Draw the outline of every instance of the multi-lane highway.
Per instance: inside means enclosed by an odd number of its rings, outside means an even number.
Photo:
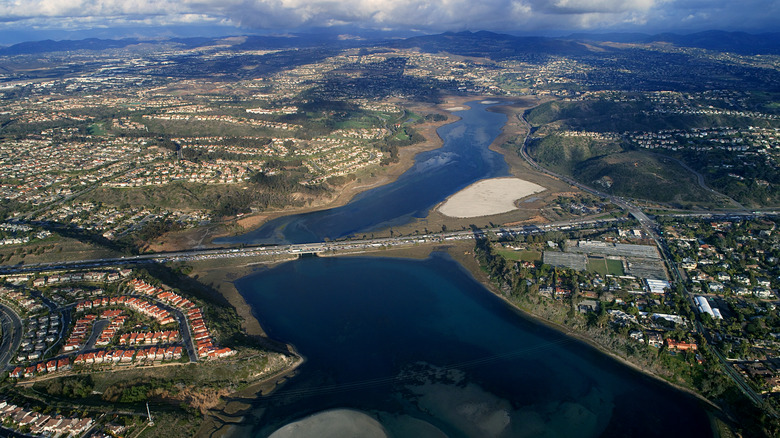
[[[546,224],[514,227],[499,227],[491,229],[475,229],[418,235],[368,239],[347,240],[273,246],[250,246],[191,250],[166,253],[158,253],[89,260],[6,266],[0,266],[0,274],[8,274],[65,269],[87,269],[102,266],[114,266],[239,257],[286,256],[314,253],[327,253],[373,251],[383,248],[426,244],[434,244],[485,237],[492,234],[498,237],[510,238],[515,236],[557,231],[608,226],[626,219],[618,218],[574,220]],[[526,151],[530,137],[530,126],[523,116],[528,132],[520,151],[521,156],[536,170],[568,183],[584,191],[608,200],[631,214],[647,234],[653,238],[675,280],[681,280],[656,223],[639,208],[626,199],[605,193],[580,183],[566,176],[557,174],[539,165]],[[16,351],[21,341],[21,321],[18,316],[5,306],[0,306],[3,332],[0,354],[0,370],[9,362],[11,351]],[[720,360],[726,372],[752,400],[760,403],[761,397],[755,393],[739,374],[734,372],[725,360]],[[181,312],[176,312],[176,317],[182,329],[183,340],[192,361],[197,360],[188,325]],[[699,216],[737,216],[746,217],[773,214],[777,212],[750,212],[742,210],[718,212],[700,213]],[[698,330],[706,334],[701,324],[697,322]],[[693,297],[688,293],[691,303]]]
[[[23,331],[22,321],[13,309],[3,304],[0,304],[0,323],[2,327],[2,339],[0,342],[0,370],[4,370],[19,347],[21,343]]]
[[[324,253],[346,251],[376,250],[385,247],[412,246],[427,243],[439,243],[485,237],[492,234],[498,237],[509,237],[560,230],[564,231],[581,228],[608,226],[625,219],[620,218],[605,218],[601,219],[571,220],[539,225],[453,231],[421,235],[311,243],[274,246],[251,246],[208,249],[197,249],[175,252],[147,254],[109,258],[0,266],[0,274],[8,274],[66,269],[85,269],[103,266],[116,266],[149,263],[164,263],[168,262],[241,257],[298,255],[308,253]]]

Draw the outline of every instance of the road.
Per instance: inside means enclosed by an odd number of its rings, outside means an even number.
[[[110,320],[106,319],[100,319],[95,322],[92,328],[91,334],[82,350],[86,351],[94,349],[95,344],[103,330],[107,328],[111,322]]]
[[[563,231],[581,228],[588,228],[608,225],[625,220],[620,218],[606,218],[604,219],[584,219],[563,221],[539,225],[529,225],[510,227],[500,227],[489,229],[464,230],[416,235],[369,239],[361,239],[275,246],[263,246],[257,245],[238,248],[195,249],[184,251],[148,254],[110,258],[43,263],[34,263],[23,265],[0,265],[0,274],[8,274],[66,269],[88,269],[103,266],[117,266],[150,263],[161,263],[224,258],[261,256],[296,255],[308,253],[319,253],[362,250],[376,250],[382,247],[412,246],[427,243],[440,243],[461,240],[470,240],[476,237],[484,237],[491,233],[499,237],[510,237],[558,230]]]
[[[698,185],[703,189],[709,192],[715,196],[723,199],[731,203],[737,208],[744,211],[748,211],[745,207],[737,201],[730,197],[713,189],[707,185],[702,174],[692,168],[682,161],[676,158],[665,155],[663,155],[652,153],[648,153],[662,159],[667,159],[675,162],[696,176]]]
[[[441,243],[485,237],[490,233],[500,237],[505,237],[601,226],[624,220],[611,218],[598,220],[593,219],[564,221],[541,225],[530,225],[515,227],[501,227],[490,229],[478,229],[395,237],[273,246],[250,246],[239,248],[196,249],[176,252],[147,254],[114,258],[7,266],[0,266],[0,274],[6,274],[63,269],[83,269],[109,265],[114,266],[223,258],[262,256],[293,255],[346,251],[375,250],[385,247],[410,246],[428,243]],[[539,165],[527,152],[531,129],[524,116],[520,118],[528,130],[519,153],[533,169],[561,180],[588,193],[608,200],[631,214],[639,223],[641,227],[655,242],[670,272],[677,282],[684,283],[654,220],[646,215],[641,209],[624,198],[605,193],[580,183],[567,176],[558,174]],[[747,396],[757,403],[762,403],[763,399],[744,380],[717,351],[713,348],[720,361],[725,373],[731,377]],[[182,330],[183,340],[192,361],[198,360],[185,316],[180,312],[172,308]],[[778,213],[774,211],[762,212],[748,212],[743,210],[692,214],[688,216],[714,217],[719,215],[748,217]],[[696,315],[698,314],[692,294],[686,290],[687,297]],[[708,334],[697,319],[697,329],[708,338]],[[19,321],[19,340],[21,340],[21,321]],[[3,341],[5,346],[6,338],[4,329]]]
[[[23,327],[21,318],[9,307],[0,303],[0,323],[2,326],[2,340],[0,343],[0,370],[5,369],[18,349],[21,343],[23,332]]]
[[[523,114],[521,118],[528,131],[520,151],[523,158],[536,170],[555,177],[587,192],[607,199],[627,211],[638,220],[644,232],[653,239],[673,279],[680,284],[685,284],[677,266],[673,259],[664,239],[660,235],[660,231],[654,220],[649,217],[639,208],[626,199],[601,192],[578,182],[566,176],[560,175],[541,166],[528,154],[527,149],[530,137],[531,127]],[[695,319],[696,330],[704,335],[711,347],[710,349],[716,356],[725,374],[729,376],[748,398],[758,405],[766,408],[773,416],[778,417],[777,411],[764,403],[763,397],[754,390],[720,353],[713,343],[710,335],[698,318],[699,312],[694,300],[694,296],[686,287],[685,294],[694,315],[698,315]],[[742,211],[734,212],[708,213],[700,215],[712,217],[719,214],[748,217],[760,215],[761,212],[748,212],[741,204],[710,188],[705,184],[703,176],[678,160],[671,158],[682,166],[696,175],[699,185],[714,194],[729,200]]]

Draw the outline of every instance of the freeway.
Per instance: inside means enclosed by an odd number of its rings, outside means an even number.
[[[10,308],[0,303],[0,323],[2,326],[2,340],[0,343],[0,370],[4,370],[11,360],[13,355],[18,349],[21,343],[23,331],[22,319]]]
[[[348,240],[275,246],[254,246],[201,249],[163,253],[156,253],[100,259],[66,261],[20,265],[8,265],[0,266],[0,273],[4,275],[66,269],[85,269],[106,266],[134,265],[148,263],[160,263],[218,258],[228,258],[258,256],[298,255],[309,253],[320,253],[362,250],[375,250],[385,247],[412,246],[427,243],[437,243],[486,237],[491,233],[500,238],[506,238],[522,235],[542,233],[550,231],[561,231],[610,225],[625,220],[621,218],[606,218],[602,219],[586,219],[563,221],[545,224],[453,231],[420,235],[403,236],[380,238]]]

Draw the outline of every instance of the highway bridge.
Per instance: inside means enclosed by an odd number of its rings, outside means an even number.
[[[239,247],[214,248],[210,249],[194,249],[185,251],[156,253],[86,260],[76,260],[45,263],[33,263],[21,265],[0,265],[0,275],[6,275],[65,269],[87,269],[105,266],[116,266],[174,262],[225,258],[292,255],[326,253],[337,253],[343,251],[373,251],[381,248],[411,246],[423,244],[435,244],[486,237],[490,235],[500,238],[510,238],[521,235],[537,234],[552,231],[564,231],[587,228],[611,226],[626,219],[623,218],[607,218],[601,219],[572,220],[539,225],[530,225],[510,227],[499,227],[488,229],[475,229],[418,235],[365,239],[356,239],[310,243],[271,246],[265,245],[250,245]]]

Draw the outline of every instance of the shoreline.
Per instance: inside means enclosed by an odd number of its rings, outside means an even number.
[[[274,391],[277,387],[296,375],[298,368],[306,362],[305,358],[294,350],[294,360],[293,364],[255,382],[243,389],[231,394],[223,399],[219,406],[212,408],[204,417],[204,422],[195,437],[223,437],[232,435],[230,429],[241,425],[244,418],[250,411],[252,407],[251,401],[269,394]]]
[[[430,257],[433,252],[440,251],[445,252],[464,270],[476,281],[492,294],[499,298],[520,315],[575,340],[583,343],[596,350],[644,375],[690,395],[717,411],[722,409],[705,397],[691,389],[669,381],[658,375],[634,363],[601,345],[587,334],[544,318],[518,306],[506,297],[491,283],[469,251],[464,251],[465,247],[469,247],[473,249],[473,245],[468,245],[462,242],[443,247],[432,245],[415,250],[413,254],[402,254],[410,250],[398,249],[399,253],[393,254],[388,250],[384,251],[364,252],[353,256],[415,259],[419,260]],[[423,249],[427,250],[427,256],[421,257]]]
[[[437,132],[440,127],[457,122],[461,118],[447,110],[454,106],[460,106],[466,109],[465,102],[479,99],[472,96],[445,96],[442,103],[436,104],[425,104],[418,102],[413,102],[403,106],[406,110],[446,115],[447,119],[440,122],[427,122],[414,128],[425,138],[422,142],[398,148],[398,161],[380,169],[377,176],[371,178],[367,181],[354,181],[338,188],[334,197],[319,201],[305,207],[284,209],[258,213],[232,219],[218,224],[221,229],[214,233],[209,233],[207,246],[213,246],[212,241],[217,238],[228,237],[247,233],[259,228],[267,222],[280,217],[336,208],[346,205],[356,196],[368,190],[395,182],[399,177],[414,165],[416,156],[421,153],[437,149],[443,146],[443,140]],[[239,231],[224,228],[237,226],[243,228]],[[245,222],[248,226],[242,226],[239,222]]]
[[[645,376],[663,383],[694,397],[715,411],[721,411],[718,406],[693,390],[671,382],[602,346],[587,334],[549,320],[523,309],[501,294],[483,273],[473,255],[473,245],[437,243],[433,245],[395,250],[368,251],[340,256],[395,257],[419,259],[429,257],[433,251],[444,251],[486,289],[500,298],[522,317],[528,318],[577,341],[581,342]],[[486,99],[477,97],[454,96],[445,98],[444,102],[428,109],[447,114],[448,118],[444,123],[428,125],[423,134],[427,140],[418,145],[413,145],[399,150],[399,162],[392,165],[375,180],[369,183],[343,189],[332,201],[319,206],[312,206],[298,210],[272,212],[267,215],[259,214],[252,217],[264,216],[260,223],[252,224],[256,228],[276,217],[311,211],[333,208],[347,203],[357,194],[378,186],[391,183],[414,164],[414,159],[418,153],[442,147],[443,142],[436,131],[439,127],[460,120],[444,109],[463,105],[467,102]],[[533,182],[551,179],[533,170],[518,156],[513,156],[510,149],[501,147],[522,132],[527,136],[525,129],[518,130],[517,112],[543,103],[537,98],[535,105],[518,109],[506,104],[529,98],[489,98],[500,102],[490,110],[507,114],[507,121],[498,137],[490,144],[490,149],[501,154],[508,163],[512,176]],[[289,344],[290,353],[298,358],[294,365],[247,388],[230,396],[239,398],[243,392],[251,389],[259,389],[273,381],[274,385],[262,394],[254,392],[255,397],[262,397],[272,392],[280,383],[293,376],[298,368],[306,360]],[[230,283],[231,295],[240,297],[231,300],[220,288],[220,292],[240,314],[244,318],[250,317],[265,336],[261,325],[254,316],[232,280],[225,280]],[[231,271],[241,277],[251,274],[255,270],[247,263],[243,268]],[[271,266],[283,261],[257,262]],[[225,414],[226,406],[214,415]],[[223,421],[223,427],[233,427]],[[551,187],[544,186],[553,192]],[[571,191],[579,191],[572,187]]]
[[[514,310],[522,315],[542,325],[585,344],[616,361],[640,373],[645,376],[692,396],[709,407],[717,411],[721,411],[721,408],[705,397],[691,389],[669,381],[658,375],[634,363],[601,345],[586,333],[581,332],[542,317],[520,307],[511,301],[497,290],[493,284],[488,281],[477,279],[472,271],[464,267],[475,279],[494,295],[501,299]]]
[[[458,266],[493,295],[499,298],[519,316],[541,325],[575,341],[584,344],[620,364],[628,367],[645,377],[691,396],[703,404],[711,415],[722,411],[720,407],[692,389],[670,381],[635,363],[596,342],[589,334],[547,319],[519,306],[503,295],[487,277],[473,256],[473,242],[457,242],[450,244],[431,244],[418,247],[368,251],[339,255],[330,255],[326,257],[362,257],[395,258],[422,260],[429,258],[433,252],[444,252],[456,262]],[[293,366],[261,380],[238,392],[230,395],[231,402],[243,402],[239,399],[250,399],[254,397],[262,397],[272,393],[277,387],[289,378],[294,377],[298,368],[305,362],[305,358],[293,349],[294,355],[298,358]],[[226,403],[215,416],[240,417],[239,413],[228,414],[224,409],[230,410]],[[225,427],[231,425],[223,422]]]

